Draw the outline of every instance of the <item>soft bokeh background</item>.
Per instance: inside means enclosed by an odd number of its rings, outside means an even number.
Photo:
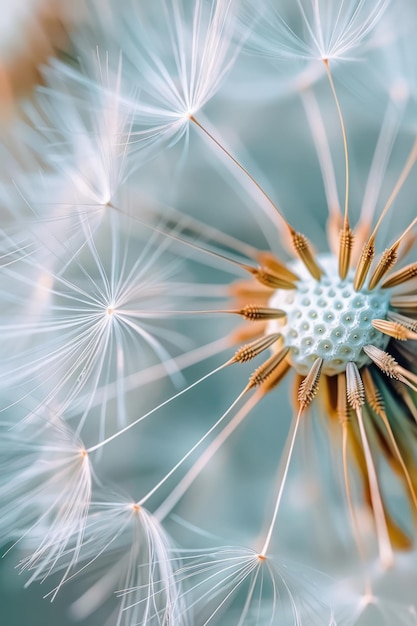
[[[204,115],[222,139],[278,203],[293,225],[307,234],[319,251],[326,250],[327,205],[315,148],[297,87],[298,70],[244,54],[215,98],[204,108]],[[14,138],[24,132],[18,121],[25,118],[27,137],[37,112],[50,97],[44,90],[38,97],[36,85],[44,83],[59,91],[60,69],[51,62],[50,70],[41,67],[48,57],[67,59],[71,67],[88,67],[96,45],[111,52],[116,50],[124,27],[107,20],[107,2],[73,3],[26,0],[11,7],[4,3],[0,33],[0,86],[5,154],[4,180],[11,175],[10,154],[16,155],[22,168],[16,177],[32,203],[47,204],[51,186],[37,172],[39,160],[47,156],[49,136],[30,140],[30,159]],[[262,403],[204,473],[178,507],[167,526],[180,545],[196,546],[207,531],[219,542],[243,544],[258,534],[270,504],[275,475],[291,416],[291,394],[288,381]],[[415,130],[415,43],[412,37],[417,15],[413,2],[404,2],[397,13],[405,19],[391,22],[393,40],[386,52],[378,49],[368,51],[363,60],[336,66],[335,78],[348,133],[351,170],[351,222],[358,216],[374,151],[388,106],[399,126],[388,168],[381,181],[377,212],[383,207],[407,157]],[[122,196],[126,213],[133,214],[153,201],[176,209],[252,245],[286,255],[283,244],[259,206],[261,200],[241,177],[193,127],[186,153],[182,143],[162,152],[141,166],[125,185]],[[328,445],[325,421],[321,415],[312,415],[300,439],[281,518],[277,549],[285,558],[304,563],[338,579],[347,577],[356,562],[341,478],[334,469]],[[96,467],[101,477],[137,497],[176,461],[180,447],[184,452],[229,405],[245,384],[246,373],[226,370],[160,412],[143,427],[114,443]],[[0,598],[4,623],[13,626],[73,625],[68,609],[86,585],[82,578],[62,590],[52,605],[41,596],[54,586],[49,580],[23,591],[24,576],[15,571],[18,550],[11,550],[0,563]],[[329,88],[322,76],[314,89],[329,139],[341,199],[344,187],[344,167],[340,127]],[[221,317],[172,321],[175,330],[186,334],[193,348],[227,334],[236,324]],[[381,230],[380,248],[415,215],[415,177],[411,176],[403,188],[395,208]],[[388,592],[403,605],[412,600],[417,576],[412,555],[404,558],[403,575],[392,573]],[[186,258],[179,275],[185,281],[196,284],[225,282],[230,278],[222,271],[207,266],[197,253],[198,262]],[[168,381],[132,393],[127,402],[133,415],[144,412],[175,391]],[[188,383],[222,362],[223,354],[185,372]],[[6,183],[1,196],[17,207],[21,201]],[[105,616],[98,612],[83,623],[101,626]],[[314,582],[315,572],[305,569],[306,582]],[[72,82],[63,80],[65,93],[72,94]],[[364,626],[379,623],[365,616]],[[401,89],[405,89],[408,104],[404,106]],[[130,3],[124,3],[120,11],[130,11]],[[170,255],[179,250],[173,245]],[[395,64],[393,50],[399,55]]]

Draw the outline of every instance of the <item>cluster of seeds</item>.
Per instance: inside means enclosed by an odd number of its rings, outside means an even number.
[[[370,292],[365,287],[356,293],[353,286],[354,273],[351,269],[345,279],[340,278],[337,267],[337,261],[332,255],[320,255],[317,260],[324,272],[319,281],[315,280],[300,261],[293,263],[290,268],[300,277],[295,290],[276,290],[270,301],[270,306],[286,312],[286,323],[280,326],[280,321],[272,321],[269,328],[270,332],[281,332],[285,345],[290,347],[290,361],[297,373],[306,376],[317,357],[323,359],[322,372],[330,376],[346,371],[347,362],[354,361],[359,368],[371,362],[363,350],[364,345],[372,344],[385,351],[389,338],[371,326],[372,319],[385,319],[389,308],[389,290],[376,289]]]

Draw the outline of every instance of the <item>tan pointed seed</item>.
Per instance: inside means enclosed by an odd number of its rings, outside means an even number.
[[[386,316],[393,321],[398,322],[407,328],[417,334],[417,321],[411,318],[393,311],[389,311]]]
[[[375,346],[371,345],[367,345],[362,348],[367,355],[388,377],[398,379],[397,370],[398,364],[396,360],[388,353],[382,350]]]
[[[247,320],[252,321],[262,321],[278,319],[285,317],[286,315],[285,311],[280,309],[265,307],[259,307],[255,305],[250,304],[242,308],[242,309],[237,313],[242,316]]]
[[[319,382],[323,360],[322,358],[317,358],[314,362],[309,372],[302,382],[298,391],[298,400],[300,404],[300,410],[302,411],[309,405],[316,395],[318,390]]]
[[[339,420],[341,424],[345,424],[349,419],[349,411],[347,403],[346,374],[343,372],[337,375],[337,415]]]
[[[390,300],[390,304],[392,307],[409,311],[415,311],[417,308],[417,295],[411,294],[413,295],[405,295],[393,296]]]
[[[400,341],[404,341],[410,339],[417,339],[417,333],[410,330],[407,327],[396,321],[392,321],[379,319],[374,319],[371,323],[374,328],[380,332],[393,338]]]
[[[392,274],[382,283],[382,288],[389,288],[394,287],[410,280],[417,277],[417,263],[412,263]]]
[[[362,288],[365,281],[369,272],[371,265],[375,255],[375,251],[374,242],[372,238],[364,245],[362,250],[356,271],[354,279],[354,288],[357,292]]]
[[[292,271],[283,263],[278,260],[271,252],[267,251],[260,251],[257,256],[257,260],[261,266],[268,269],[273,273],[278,276],[283,278],[290,282],[296,282],[300,280],[298,275]]]
[[[237,350],[234,356],[231,360],[231,363],[243,363],[249,361],[253,359],[273,345],[274,343],[278,341],[281,336],[278,332],[273,334],[264,336],[251,342],[246,344]]]
[[[322,270],[316,262],[314,258],[311,246],[305,236],[292,230],[291,235],[293,246],[296,253],[307,269],[310,273],[316,280],[320,280],[322,274]]]
[[[339,275],[342,280],[345,279],[349,269],[352,250],[353,244],[353,235],[352,231],[349,226],[349,222],[345,222],[343,230],[342,229],[340,233],[339,248]]]
[[[350,405],[353,409],[357,410],[365,403],[365,392],[363,382],[357,366],[355,362],[348,362],[346,369],[346,379],[347,399]]]
[[[245,269],[253,275],[258,282],[267,287],[271,289],[283,289],[292,290],[296,289],[296,285],[294,283],[280,277],[268,270],[262,267],[258,268],[254,268],[249,266],[245,266]]]
[[[385,274],[393,267],[397,260],[398,256],[398,251],[399,243],[398,241],[389,248],[384,251],[371,277],[369,285],[370,290],[374,289],[379,283]]]
[[[266,381],[273,373],[274,371],[287,355],[290,347],[286,347],[277,353],[273,354],[269,359],[254,371],[250,378],[247,386],[247,390],[260,385]]]
[[[377,388],[373,380],[370,372],[368,368],[364,367],[361,371],[361,375],[365,391],[366,400],[369,405],[378,415],[382,416],[386,416],[384,403],[381,394]]]

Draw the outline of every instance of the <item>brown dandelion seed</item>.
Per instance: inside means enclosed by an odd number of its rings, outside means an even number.
[[[320,280],[323,273],[323,271],[314,259],[313,252],[310,244],[305,236],[291,229],[291,237],[294,249],[296,253],[309,272],[316,280]]]
[[[299,402],[301,411],[303,411],[311,402],[317,394],[321,371],[323,363],[323,358],[317,358],[314,362],[309,372],[300,385],[298,392],[298,402]]]

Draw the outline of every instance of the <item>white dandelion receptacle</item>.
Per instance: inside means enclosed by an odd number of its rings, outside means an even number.
[[[318,282],[311,276],[300,261],[291,264],[291,269],[300,277],[296,290],[277,290],[270,300],[271,307],[282,309],[286,314],[286,324],[281,326],[278,322],[270,322],[270,331],[282,333],[285,345],[290,347],[290,358],[293,366],[299,374],[306,376],[316,358],[323,358],[323,373],[330,376],[344,372],[348,362],[353,361],[359,368],[372,362],[363,351],[364,345],[373,344],[384,351],[390,338],[373,328],[371,323],[373,319],[385,319],[389,308],[390,290],[377,289],[369,292],[365,287],[356,292],[353,285],[354,273],[352,269],[345,279],[341,279],[338,272],[338,262],[332,255],[317,255],[317,262],[323,269],[323,275]]]

